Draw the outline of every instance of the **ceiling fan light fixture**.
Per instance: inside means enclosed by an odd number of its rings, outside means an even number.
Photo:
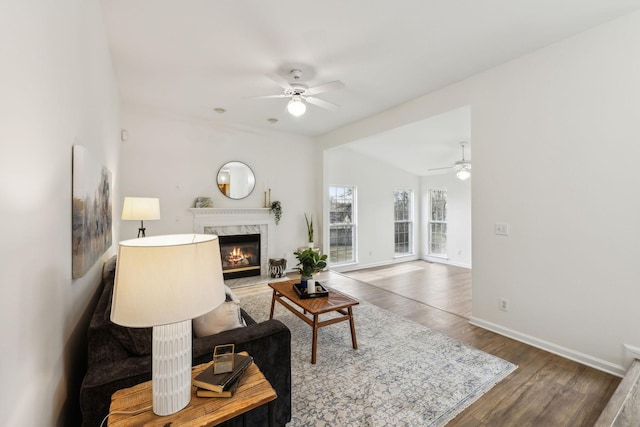
[[[288,112],[292,115],[298,117],[304,114],[306,110],[306,106],[299,95],[294,95],[288,103],[287,108]]]
[[[471,175],[470,171],[467,169],[461,169],[456,173],[456,177],[460,180],[463,181],[469,178]]]

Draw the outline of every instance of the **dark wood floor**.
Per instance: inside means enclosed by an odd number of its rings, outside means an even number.
[[[593,426],[621,379],[469,324],[467,312],[459,304],[443,305],[442,300],[463,301],[470,297],[470,278],[452,271],[448,276],[449,286],[438,285],[438,291],[421,289],[429,286],[429,268],[424,268],[423,277],[413,268],[418,264],[403,263],[395,266],[397,274],[393,274],[393,269],[385,268],[384,276],[380,274],[380,268],[360,271],[358,277],[368,274],[375,278],[376,286],[336,273],[322,273],[330,276],[332,286],[357,298],[371,303],[518,365],[519,368],[450,422],[448,426],[543,426],[547,427],[564,426]],[[409,269],[412,279],[393,277],[406,274]],[[423,295],[420,300],[402,295]],[[465,284],[456,283],[456,276],[462,281],[469,281]],[[428,301],[430,293],[434,295],[434,301]]]

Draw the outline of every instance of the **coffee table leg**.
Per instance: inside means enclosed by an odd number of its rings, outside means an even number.
[[[269,319],[273,319],[274,309],[276,298],[276,290],[273,290],[271,306],[270,315]]]
[[[354,323],[352,307],[348,307],[348,312],[350,325],[352,340],[353,348],[357,350],[357,343],[355,327]]]
[[[312,350],[312,354],[311,363],[314,364],[316,363],[317,340],[318,330],[318,315],[314,315],[313,318],[313,323],[312,327],[313,331]]]

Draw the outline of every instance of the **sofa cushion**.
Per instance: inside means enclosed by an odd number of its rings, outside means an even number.
[[[240,308],[240,301],[226,284],[225,289],[226,298],[224,303],[208,313],[193,319],[192,324],[196,337],[201,337],[216,334],[224,331],[246,326]]]
[[[152,354],[152,328],[131,328],[122,326],[112,323],[109,328],[111,333],[130,354],[138,356],[144,356]]]
[[[105,291],[109,296],[109,301],[105,308],[103,315],[103,320],[112,336],[121,344],[124,349],[132,355],[139,356],[146,356],[152,354],[152,328],[131,328],[118,325],[110,321],[112,302],[112,297],[116,266],[116,255],[108,261],[103,270],[103,279],[105,282]]]

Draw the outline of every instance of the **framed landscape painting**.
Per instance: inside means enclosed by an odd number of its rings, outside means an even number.
[[[73,145],[72,187],[72,275],[74,279],[84,276],[100,257],[112,244],[112,212],[111,175],[110,171],[93,160],[86,149],[78,145]]]

